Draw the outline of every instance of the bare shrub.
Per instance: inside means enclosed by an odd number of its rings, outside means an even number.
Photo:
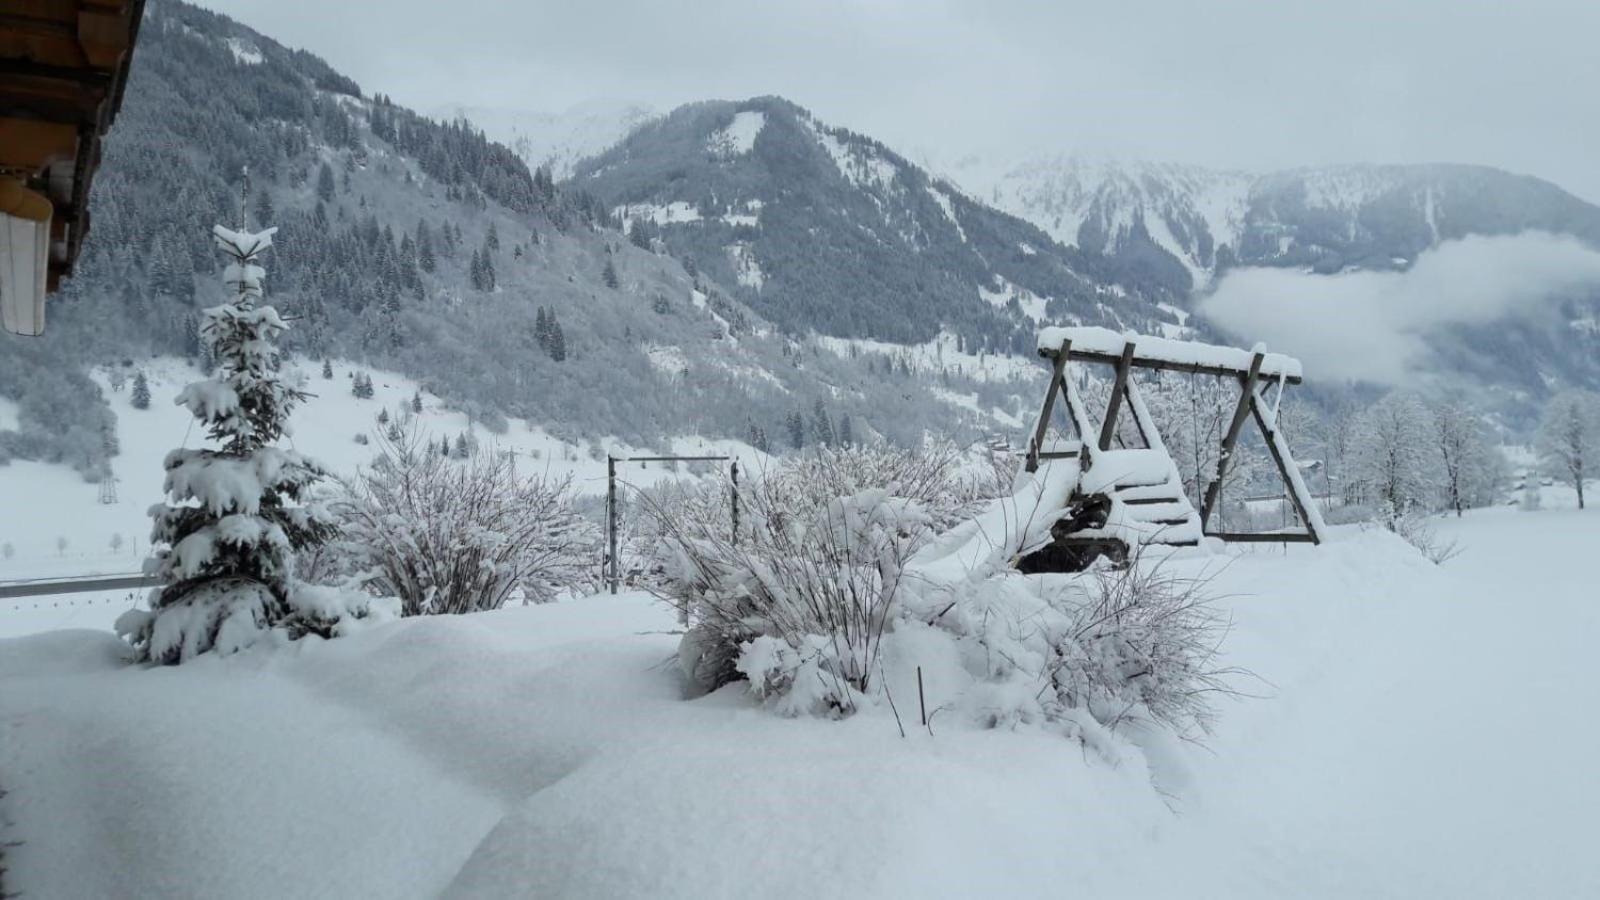
[[[1241,671],[1217,666],[1218,646],[1228,630],[1228,620],[1216,610],[1205,579],[1186,578],[1167,572],[1161,564],[1145,565],[1136,560],[1126,567],[1103,566],[1079,578],[1080,591],[1061,593],[1053,603],[1069,622],[1056,643],[1048,674],[1057,704],[1064,709],[1086,711],[1100,724],[1113,728],[1130,717],[1144,717],[1166,726],[1179,735],[1193,740],[1210,731],[1215,715],[1211,696],[1236,693],[1228,684],[1229,677]]]
[[[548,602],[581,582],[598,546],[598,530],[576,513],[568,481],[518,475],[512,456],[485,450],[460,461],[444,458],[410,426],[404,429],[375,435],[379,458],[349,485],[349,495],[339,507],[353,552],[377,573],[370,583],[377,592],[400,597],[403,615],[466,613],[499,608],[518,595],[525,602]]]
[[[736,543],[728,531],[701,520],[664,514],[659,520],[669,561],[665,580],[655,591],[678,608],[690,626],[679,657],[688,675],[708,690],[744,674],[756,694],[785,714],[818,713],[849,714],[873,684],[881,642],[905,576],[904,564],[928,533],[930,520],[919,503],[882,487],[853,490],[866,473],[922,474],[919,468],[874,467],[864,471],[838,471],[867,458],[842,451],[818,456],[750,483],[741,494],[749,522]]]
[[[1427,559],[1436,564],[1441,564],[1455,557],[1461,552],[1458,542],[1439,538],[1433,529],[1429,515],[1414,512],[1409,514],[1394,517],[1389,525],[1394,532],[1424,555]]]

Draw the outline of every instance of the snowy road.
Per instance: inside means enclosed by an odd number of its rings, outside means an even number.
[[[27,896],[311,897],[532,896],[971,896],[999,893],[1120,897],[1600,896],[1600,877],[1589,857],[1600,800],[1600,730],[1587,715],[1600,704],[1600,610],[1593,601],[1600,513],[1484,511],[1439,527],[1464,545],[1460,558],[1436,568],[1387,535],[1346,532],[1324,548],[1264,549],[1238,557],[1214,582],[1234,613],[1228,660],[1262,675],[1261,699],[1226,703],[1211,748],[1150,757],[1150,770],[1171,797],[1158,796],[1136,754],[1111,767],[1056,736],[954,727],[901,739],[888,715],[865,714],[844,722],[778,720],[733,691],[683,703],[672,670],[672,616],[641,597],[606,598],[477,616],[407,621],[346,640],[150,672],[117,666],[107,635],[75,631],[0,643],[0,775],[12,791],[0,810],[12,822],[11,887]]]

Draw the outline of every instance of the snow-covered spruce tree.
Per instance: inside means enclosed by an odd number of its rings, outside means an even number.
[[[151,397],[148,381],[143,371],[138,371],[135,377],[131,395],[131,403],[134,408],[142,410],[149,408]]]
[[[308,490],[327,474],[317,462],[273,444],[287,433],[289,412],[307,395],[283,382],[275,340],[287,327],[273,307],[260,305],[264,272],[257,259],[270,246],[274,228],[252,235],[217,226],[212,232],[219,248],[230,258],[223,279],[236,294],[230,301],[205,311],[201,337],[218,365],[212,378],[189,384],[177,398],[206,429],[216,448],[173,450],[165,459],[167,500],[151,507],[153,556],[145,566],[164,585],[151,591],[149,611],[133,610],[119,618],[116,629],[137,649],[140,661],[175,664],[209,651],[234,652],[269,636],[337,635],[349,620],[365,618],[377,611],[364,593],[300,583],[294,576],[294,552],[326,541],[336,532],[331,515],[318,503],[308,502]]]

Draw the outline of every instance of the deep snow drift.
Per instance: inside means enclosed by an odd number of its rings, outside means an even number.
[[[1223,662],[1252,669],[1259,698],[1225,703],[1209,748],[1127,744],[1114,762],[1069,740],[1029,730],[986,730],[950,715],[921,730],[907,673],[924,666],[931,709],[961,688],[927,642],[897,640],[887,663],[907,738],[883,707],[841,722],[773,717],[735,686],[693,701],[682,700],[672,613],[641,594],[389,624],[349,638],[153,671],[123,668],[106,632],[60,632],[0,643],[0,776],[9,786],[11,888],[30,896],[767,896],[1596,896],[1600,874],[1588,858],[1599,791],[1600,730],[1585,713],[1600,704],[1600,610],[1592,601],[1600,512],[1491,510],[1439,523],[1465,552],[1437,568],[1389,534],[1340,527],[1326,546],[1259,549],[1169,564],[1210,570],[1234,624]]]

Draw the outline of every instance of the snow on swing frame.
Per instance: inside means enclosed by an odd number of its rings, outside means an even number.
[[[1027,471],[1036,471],[1041,459],[1078,456],[1080,472],[1091,469],[1095,452],[1106,452],[1124,396],[1138,419],[1148,419],[1129,375],[1133,368],[1205,374],[1238,379],[1241,393],[1218,457],[1217,470],[1207,485],[1199,514],[1205,536],[1232,542],[1323,542],[1328,530],[1276,421],[1286,386],[1303,382],[1303,371],[1299,359],[1268,351],[1260,342],[1249,350],[1087,326],[1042,328],[1036,344],[1040,356],[1052,360],[1054,369],[1026,458]],[[1252,532],[1212,532],[1205,529],[1220,500],[1220,490],[1231,455],[1247,418],[1254,417],[1305,531]],[[1066,377],[1067,367],[1073,360],[1113,365],[1118,374],[1098,436],[1098,451],[1090,448],[1096,438],[1089,418]],[[1065,453],[1054,453],[1042,447],[1057,393],[1065,400],[1070,420],[1082,439],[1079,448]],[[1140,426],[1151,448],[1167,453],[1151,422]],[[1279,390],[1269,405],[1265,391],[1276,381]]]

